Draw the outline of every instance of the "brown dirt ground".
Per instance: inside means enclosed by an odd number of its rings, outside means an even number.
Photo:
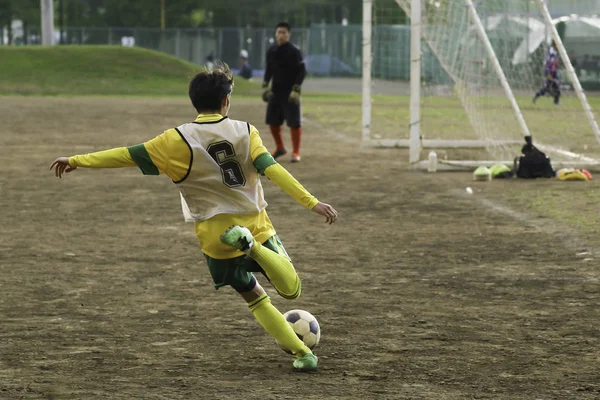
[[[0,399],[596,399],[600,398],[600,296],[597,263],[576,255],[590,248],[563,244],[550,232],[531,221],[514,219],[465,194],[464,188],[471,181],[468,174],[429,174],[406,171],[404,152],[396,150],[360,150],[358,133],[335,133],[307,117],[302,164],[283,163],[314,195],[338,208],[340,221],[332,227],[294,202],[271,183],[264,180],[270,215],[303,280],[304,295],[295,302],[285,301],[268,289],[278,309],[304,308],[316,315],[322,326],[319,373],[293,374],[291,360],[254,320],[239,296],[229,287],[215,292],[191,225],[183,224],[177,191],[166,177],[142,177],[137,167],[124,170],[79,170],[58,181],[48,170],[49,163],[58,156],[136,144],[195,116],[187,101],[169,99],[0,97],[0,316]],[[235,103],[231,116],[257,124],[268,146],[272,143],[263,123],[263,104],[243,99]],[[476,195],[493,198],[494,188],[476,189]]]

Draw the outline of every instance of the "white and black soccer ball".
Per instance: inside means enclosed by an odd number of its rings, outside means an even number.
[[[296,334],[304,344],[312,350],[319,342],[321,333],[319,324],[317,320],[313,315],[306,311],[298,309],[292,310],[285,313],[284,316]],[[289,350],[282,347],[284,351],[291,353]]]

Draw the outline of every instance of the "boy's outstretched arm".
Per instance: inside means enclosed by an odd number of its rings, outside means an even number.
[[[158,175],[163,173],[176,181],[182,179],[187,172],[191,158],[191,151],[175,129],[169,129],[162,134],[144,143],[129,147],[122,147],[86,154],[67,157],[59,157],[51,164],[50,169],[55,169],[55,175],[60,178],[64,173],[68,173],[80,167],[89,168],[117,168],[138,166],[144,175]]]
[[[276,162],[264,146],[257,129],[253,126],[249,124],[251,147],[251,157],[258,172],[266,176],[292,198],[305,207],[326,218],[326,222],[331,224],[337,220],[337,212],[333,207],[328,204],[321,202],[306,190],[286,169]]]
[[[318,214],[326,217],[326,222],[330,224],[334,223],[337,219],[337,212],[331,205],[321,202],[309,193],[284,167],[277,163],[275,163],[265,169],[265,175],[285,192],[298,202]]]
[[[128,149],[124,147],[121,147],[83,155],[79,155],[68,157],[59,157],[51,164],[50,169],[55,169],[55,175],[60,178],[61,178],[64,173],[68,173],[76,169],[80,166],[90,168],[115,168],[135,166],[137,165],[135,161],[132,158]]]

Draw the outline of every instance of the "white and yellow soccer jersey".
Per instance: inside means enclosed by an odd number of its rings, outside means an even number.
[[[250,124],[224,117],[219,120],[188,123],[175,128],[191,150],[192,158],[186,176],[176,183],[182,195],[183,209],[189,220],[198,221],[206,220],[218,214],[255,214],[266,208],[267,204],[264,199],[262,186],[251,155],[250,147]]]
[[[190,216],[195,222],[195,230],[204,253],[215,259],[230,259],[244,254],[240,251],[220,242],[219,236],[232,225],[246,226],[261,244],[276,233],[267,214],[258,174],[265,175],[295,200],[311,210],[319,201],[272,158],[263,144],[258,131],[255,127],[244,122],[230,120],[218,114],[200,114],[193,124],[185,124],[175,129],[169,129],[162,134],[142,144],[69,157],[70,166],[94,168],[117,168],[137,165],[145,175],[166,174],[179,186],[190,210]],[[217,136],[217,129],[205,127],[221,125],[223,137]],[[228,144],[217,144],[228,141],[233,146],[234,156]],[[205,177],[211,183],[202,188]],[[198,130],[190,129],[188,125],[198,125]],[[199,198],[204,193],[207,198]]]

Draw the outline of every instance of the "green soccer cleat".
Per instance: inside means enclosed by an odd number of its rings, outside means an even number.
[[[220,237],[220,241],[225,244],[227,244],[241,251],[246,251],[250,248],[254,241],[253,234],[245,227],[236,225],[231,227],[224,233]]]
[[[297,372],[311,372],[317,370],[318,358],[313,353],[308,353],[302,357],[297,359],[293,362],[293,366]]]

